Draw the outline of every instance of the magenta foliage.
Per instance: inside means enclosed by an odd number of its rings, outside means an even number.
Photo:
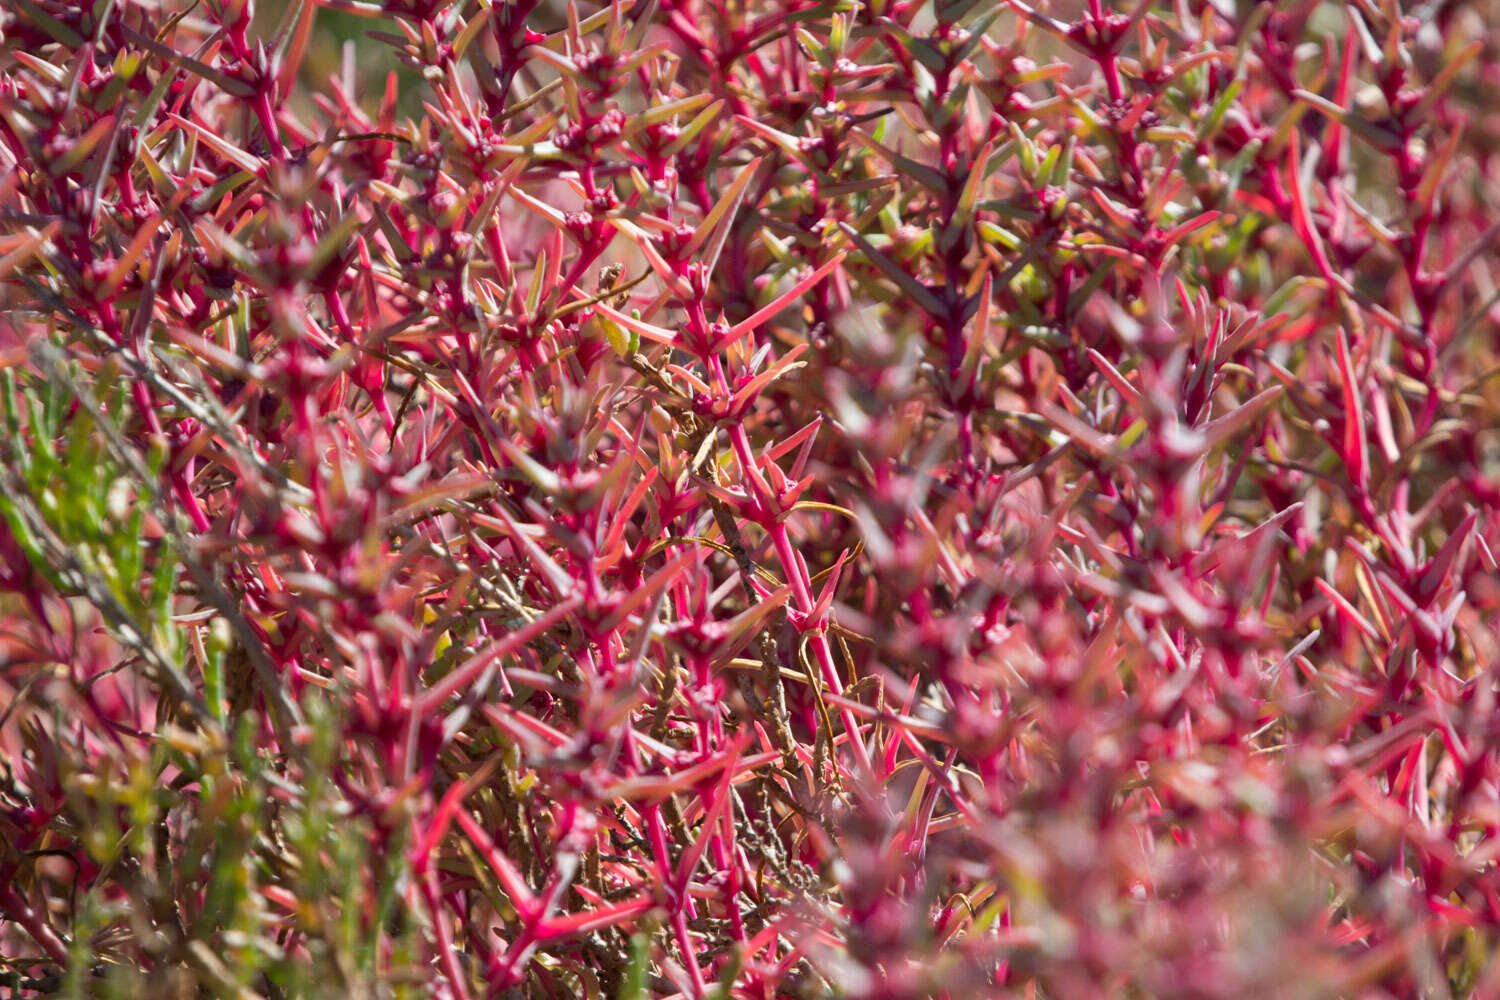
[[[1394,997],[1500,994],[1497,574],[1500,396],[1494,261],[1498,7],[1438,2],[1408,13],[1394,0],[1004,4],[963,0],[616,0],[579,6],[533,0],[299,0],[256,12],[246,0],[16,0],[0,9],[0,344],[10,436],[0,445],[0,749],[0,977],[22,995],[591,997]]]

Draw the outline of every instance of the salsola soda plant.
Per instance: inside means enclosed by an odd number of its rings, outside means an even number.
[[[1500,516],[1499,166],[1500,10],[1494,1],[1236,0],[983,0],[299,0],[254,10],[247,0],[4,0],[0,13],[0,980],[14,997],[887,998],[1500,997]]]

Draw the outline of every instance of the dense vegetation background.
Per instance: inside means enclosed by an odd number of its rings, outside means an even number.
[[[0,981],[21,997],[956,998],[1499,996],[1500,378],[1495,259],[1500,13],[1491,2],[1104,0],[632,0],[562,5],[523,0],[299,0],[254,9],[244,0],[6,0],[0,11]]]

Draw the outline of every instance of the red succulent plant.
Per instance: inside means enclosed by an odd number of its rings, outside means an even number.
[[[1386,0],[1083,3],[970,0],[292,0],[11,0],[0,7],[0,757],[0,979],[17,996],[598,998],[1383,997],[1500,996],[1500,640],[1500,367],[1496,275],[1499,7]]]

